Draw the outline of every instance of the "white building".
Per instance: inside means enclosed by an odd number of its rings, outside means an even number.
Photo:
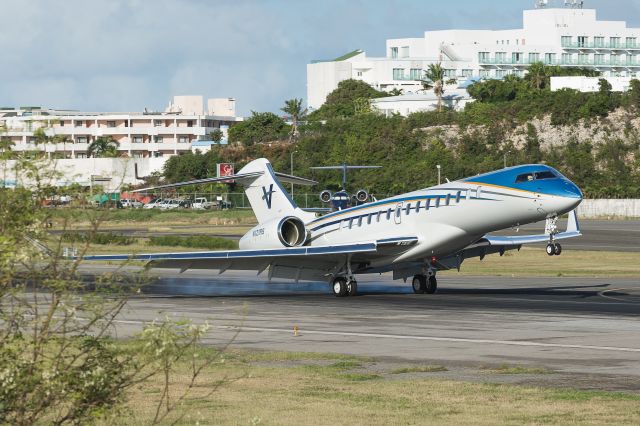
[[[438,97],[431,91],[423,93],[418,93],[396,96],[392,96],[374,99],[371,101],[372,107],[387,116],[391,116],[395,114],[406,116],[414,112],[429,111],[437,110],[438,104]],[[447,87],[442,98],[442,106],[459,111],[464,109],[465,105],[473,100],[466,89],[458,89],[454,87]]]
[[[567,76],[565,77],[551,77],[550,86],[551,90],[555,91],[563,89],[571,89],[583,92],[598,92],[600,89],[600,80],[603,78],[611,84],[613,92],[627,92],[631,87],[632,77],[595,77],[573,76]]]
[[[624,21],[597,21],[596,10],[582,8],[582,0],[564,0],[565,7],[550,7],[555,5],[562,6],[562,1],[538,0],[535,9],[523,11],[523,28],[511,30],[458,30],[428,31],[420,38],[389,39],[386,43],[386,57],[368,57],[365,52],[358,50],[331,61],[317,61],[307,65],[307,100],[310,107],[316,109],[323,104],[328,94],[336,88],[339,82],[349,78],[361,80],[380,90],[404,89],[405,93],[420,91],[425,68],[430,64],[441,63],[447,79],[466,80],[470,78],[502,78],[509,74],[523,76],[530,65],[537,62],[566,67],[583,67],[598,70],[605,76],[635,77],[640,75],[640,28],[628,28]]]
[[[197,141],[210,140],[209,134],[219,128],[223,133],[223,142],[226,142],[228,126],[242,119],[235,117],[235,100],[231,98],[209,99],[205,110],[203,96],[176,96],[164,112],[114,113],[66,111],[28,107],[0,109],[0,137],[10,139],[13,144],[11,149],[16,152],[35,150],[45,151],[50,157],[65,159],[86,158],[89,145],[96,139],[102,137],[112,138],[118,142],[118,152],[120,157],[138,158],[153,157],[164,157],[191,151],[193,143]],[[62,141],[55,143],[36,144],[34,132],[41,127],[47,136],[61,136]]]

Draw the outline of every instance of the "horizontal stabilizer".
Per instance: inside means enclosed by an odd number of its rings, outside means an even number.
[[[291,175],[275,172],[276,177],[278,178],[280,182],[298,185],[311,186],[318,184],[318,182],[312,180]]]
[[[131,191],[134,192],[144,192],[152,190],[174,188],[185,186],[212,183],[221,183],[231,181],[236,181],[242,184],[249,183],[263,174],[265,172],[259,171],[260,172],[255,172],[232,175],[220,177],[199,179],[195,180],[150,187]]]

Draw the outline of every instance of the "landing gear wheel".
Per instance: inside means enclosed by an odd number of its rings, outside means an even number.
[[[437,281],[436,277],[433,275],[428,278],[428,280],[426,286],[426,293],[429,294],[434,294],[437,290]]]
[[[340,278],[335,278],[333,281],[332,288],[333,292],[336,297],[343,297],[347,296],[348,292],[346,279],[339,277]]]
[[[556,243],[555,245],[554,243],[554,253],[557,257],[558,256],[562,253],[562,248],[560,244]]]
[[[347,295],[350,296],[356,296],[357,294],[357,281],[353,280],[347,282]]]
[[[414,293],[419,294],[424,294],[426,290],[427,285],[426,284],[426,277],[423,275],[415,275],[412,281],[412,286]]]
[[[546,252],[549,256],[553,256],[555,254],[556,250],[554,244],[550,243],[546,246]]]

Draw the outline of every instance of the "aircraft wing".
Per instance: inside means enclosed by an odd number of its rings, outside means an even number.
[[[312,280],[325,280],[344,266],[348,254],[353,265],[364,264],[374,258],[402,252],[419,240],[415,237],[400,237],[376,241],[324,246],[316,246],[255,250],[210,251],[138,254],[94,255],[82,257],[86,261],[97,260],[120,261],[136,260],[149,262],[148,266],[156,268],[174,268],[183,271],[190,269],[208,269],[217,270],[222,273],[228,270],[254,270],[259,274],[267,270],[270,277]]]
[[[549,234],[514,236],[494,236],[488,234],[475,243],[455,254],[438,260],[439,266],[449,269],[459,268],[462,262],[466,259],[477,257],[483,258],[489,254],[499,253],[503,255],[505,251],[517,249],[518,251],[523,245],[535,243],[545,243],[549,241]],[[566,231],[558,233],[554,235],[554,240],[560,240],[577,237],[582,235],[580,229],[576,211],[575,210],[570,213]]]

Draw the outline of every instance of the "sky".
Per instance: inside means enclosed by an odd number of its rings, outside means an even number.
[[[448,2],[428,0],[44,0],[15,1],[0,0],[0,8],[3,18],[0,27],[0,106],[37,106],[88,111],[123,111],[164,110],[173,95],[197,95],[236,98],[238,115],[249,115],[251,110],[279,112],[286,99],[306,97],[306,64],[315,59],[332,59],[355,49],[364,49],[368,56],[384,56],[385,40],[389,38],[421,37],[426,30],[451,29],[505,29],[522,27],[522,10],[533,7],[534,0],[461,0]],[[585,6],[598,9],[599,19],[628,21],[629,26],[640,27],[640,0],[585,0]]]

